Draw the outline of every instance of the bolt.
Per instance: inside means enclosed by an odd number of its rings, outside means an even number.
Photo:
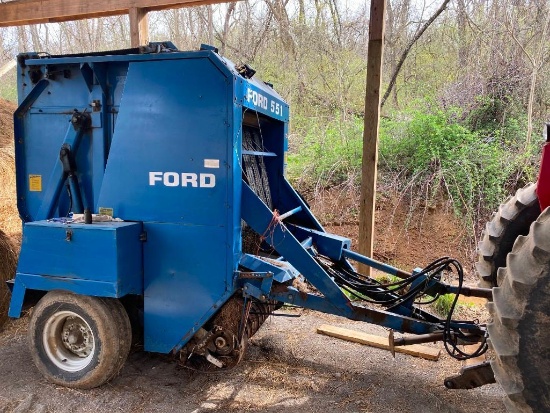
[[[215,339],[215,344],[217,348],[222,348],[226,346],[226,341],[223,337],[219,337]]]
[[[291,294],[289,294],[288,297],[289,300],[292,300],[293,299],[293,295]]]

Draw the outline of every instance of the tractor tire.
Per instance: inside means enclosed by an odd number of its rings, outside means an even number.
[[[50,291],[42,298],[33,310],[29,326],[29,346],[34,361],[39,371],[51,382],[71,388],[86,389],[97,387],[114,378],[119,372],[124,364],[130,350],[132,335],[129,318],[122,304],[116,299],[84,296],[64,291]]]
[[[511,250],[518,236],[527,234],[530,226],[537,218],[541,212],[536,192],[536,183],[532,183],[516,191],[515,195],[499,206],[498,211],[486,225],[478,245],[478,260],[476,267],[480,280],[480,286],[488,288],[499,285],[497,277],[498,269],[506,265],[506,257]]]
[[[550,208],[547,208],[531,226],[528,236],[520,236],[507,258],[506,267],[499,270],[499,287],[493,288],[493,301],[487,305],[494,321],[488,324],[489,340],[497,356],[491,362],[496,379],[506,393],[505,404],[510,412],[533,413],[550,412]]]

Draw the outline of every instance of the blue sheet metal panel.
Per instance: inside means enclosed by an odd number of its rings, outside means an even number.
[[[351,248],[351,240],[347,238],[339,236],[335,234],[329,234],[325,232],[313,230],[311,229],[293,225],[288,225],[287,228],[299,239],[304,239],[308,237],[312,237],[315,246],[319,254],[326,256],[338,262],[342,257],[342,250]]]
[[[19,65],[19,72],[23,74],[18,79],[18,100],[20,104],[35,86],[31,78],[31,72],[35,70],[41,70],[43,77],[49,70],[50,74],[47,78],[50,82],[48,93],[41,97],[40,104],[46,107],[58,107],[64,105],[59,102],[71,102],[76,104],[85,102],[85,107],[88,107],[87,97],[88,93],[86,83],[80,73],[80,64],[74,64],[61,66],[47,66],[48,60],[35,60],[36,65],[30,65],[28,59],[24,70]],[[72,108],[79,108],[75,106]]]
[[[276,91],[262,81],[256,78],[246,79],[239,76],[235,78],[235,86],[237,102],[245,107],[279,120],[286,122],[289,120],[289,106]]]
[[[64,138],[70,125],[69,120],[74,109],[92,113],[92,129],[86,133],[76,154],[77,175],[80,182],[82,193],[87,205],[92,208],[101,184],[106,157],[107,141],[110,133],[106,115],[110,110],[106,102],[111,101],[110,97],[103,99],[103,90],[101,84],[87,84],[80,66],[75,64],[54,66],[43,64],[37,66],[32,70],[39,69],[42,73],[55,72],[47,81],[47,86],[32,103],[29,108],[19,109],[16,131],[16,151],[18,182],[18,196],[20,213],[26,221],[41,219],[37,214],[44,200],[45,194],[45,187],[49,181]],[[19,80],[20,92],[20,103],[24,106],[24,100],[37,89],[42,87],[43,79],[34,86],[29,76],[31,68],[27,67],[18,69],[26,75]],[[64,216],[70,204],[64,192],[59,200],[45,200],[55,204],[59,201],[59,206],[53,216]],[[42,187],[29,188],[30,175],[42,182]],[[97,112],[91,106],[93,100],[99,100],[103,103]]]
[[[228,219],[229,225],[232,225],[230,239],[232,243],[231,251],[227,251],[232,255],[228,257],[228,263],[233,263],[232,272],[237,270],[242,251],[241,224],[241,203],[242,181],[242,126],[243,114],[241,105],[232,105],[232,111],[233,121],[232,119],[233,130],[231,134],[231,139],[227,139],[230,163],[228,166],[228,178],[232,183],[232,191],[229,192],[228,196],[231,207],[227,209]],[[227,277],[233,280],[232,274],[228,272]]]
[[[58,159],[61,146],[65,137],[71,116],[67,114],[40,114],[28,113],[25,121],[24,130],[25,139],[16,144],[22,146],[21,155],[16,157],[17,171],[20,185],[18,187],[18,199],[24,199],[24,204],[20,204],[20,214],[29,216],[28,220],[35,220],[43,202],[47,184]],[[31,179],[37,179],[37,186],[29,188]]]
[[[274,260],[269,260],[268,258],[247,254],[243,254],[239,263],[244,267],[254,272],[269,272],[273,273],[273,279],[279,283],[283,283],[299,276],[299,273],[290,263],[281,261],[273,263]]]
[[[130,63],[105,174],[98,203],[99,207],[113,208],[115,216],[130,220],[169,222],[182,222],[203,225],[227,226],[227,209],[232,208],[228,194],[232,192],[228,175],[231,159],[228,150],[232,137],[231,112],[232,94],[231,83],[212,61],[206,58],[162,61],[136,62]]]
[[[54,222],[39,221],[24,224],[22,244],[17,271],[21,273],[72,279],[89,280],[112,284],[119,295],[132,294],[141,294],[143,290],[142,253],[142,243],[139,239],[142,232],[142,223],[121,222],[85,224],[65,224]]]
[[[145,223],[144,227],[147,233],[147,241],[144,245],[144,330],[145,350],[166,353],[185,344],[198,328],[202,326],[219,307],[232,293],[232,285],[228,284],[226,276],[229,265],[225,260],[227,248],[225,228],[210,226],[198,226],[175,224]]]
[[[77,294],[93,296],[119,298],[127,294],[120,291],[117,284],[109,282],[68,278],[47,276],[32,274],[26,274],[17,272],[15,282],[13,288],[8,315],[10,317],[16,318],[20,317],[25,295],[27,289],[44,291],[59,290],[71,291]]]

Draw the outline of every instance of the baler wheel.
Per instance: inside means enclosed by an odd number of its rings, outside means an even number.
[[[129,353],[132,338],[130,322],[126,312],[121,303],[116,299],[84,296],[62,291],[51,291],[42,298],[32,312],[29,328],[29,346],[34,361],[39,371],[51,382],[71,388],[88,389],[100,386],[115,377],[121,369]]]
[[[476,267],[480,280],[480,286],[488,288],[499,285],[497,274],[499,268],[506,266],[506,256],[511,251],[515,241],[520,235],[526,235],[532,222],[536,220],[541,211],[536,192],[536,183],[531,183],[517,191],[515,195],[499,206],[498,210],[486,225],[478,245],[478,260]]]
[[[507,266],[498,270],[499,286],[493,289],[493,302],[487,305],[494,319],[488,326],[490,341],[497,357],[491,362],[495,377],[507,394],[505,404],[510,412],[533,413],[550,412],[550,221],[550,208],[547,208],[531,226],[529,235],[519,237],[506,261]]]

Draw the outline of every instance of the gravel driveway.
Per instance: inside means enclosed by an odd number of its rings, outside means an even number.
[[[386,336],[387,332],[382,328],[310,311],[295,312],[291,314],[302,314],[299,318],[271,317],[251,341],[244,361],[232,371],[202,373],[179,367],[168,357],[136,351],[132,352],[120,376],[105,386],[89,391],[74,390],[56,386],[45,381],[33,365],[26,341],[27,319],[21,319],[11,323],[0,337],[0,412],[190,412],[305,412],[323,413],[334,412],[410,413],[461,412],[468,413],[503,412],[502,390],[495,384],[472,390],[446,390],[443,385],[444,377],[455,374],[461,365],[442,352],[442,357],[436,362],[399,354],[394,359],[389,352],[316,334],[314,329],[322,324],[330,324]]]

